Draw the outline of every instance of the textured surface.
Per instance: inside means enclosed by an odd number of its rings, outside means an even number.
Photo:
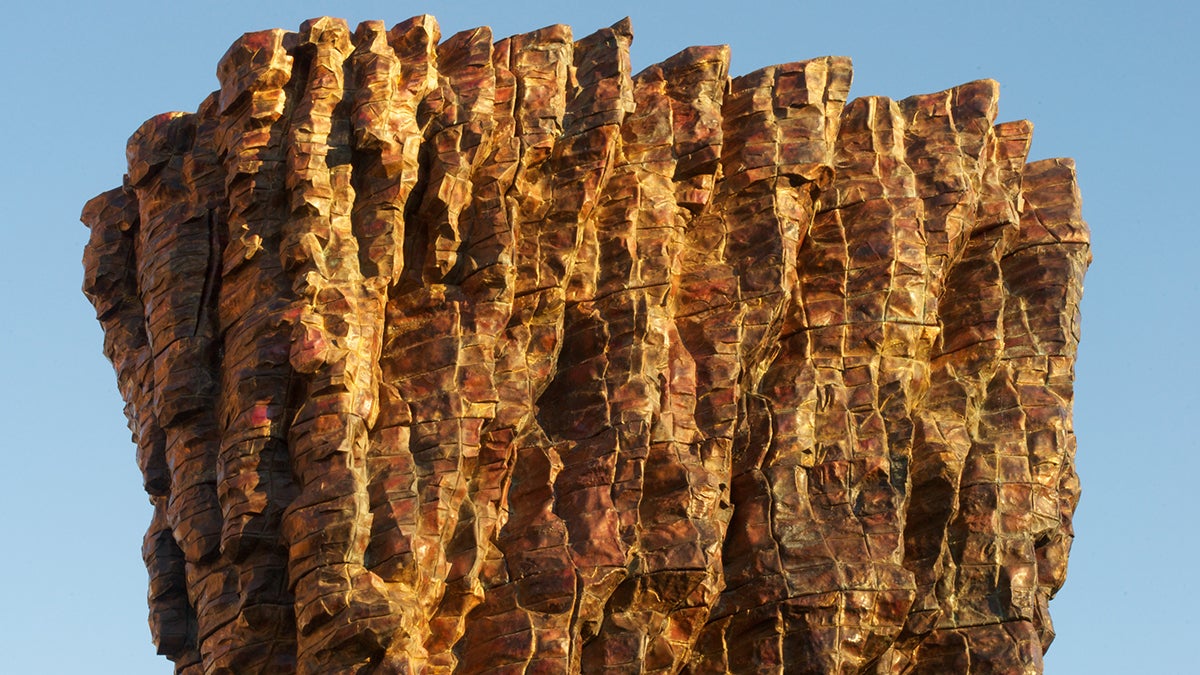
[[[1071,417],[1073,366],[1088,242],[1071,160],[1026,161],[1032,125],[995,122],[999,86],[988,80],[899,101],[876,96],[849,101],[850,60],[828,56],[729,78],[727,48],[696,46],[631,77],[627,20],[577,41],[565,25],[495,41],[486,27],[443,38],[431,16],[392,26],[327,19],[241,37],[218,64],[220,87],[195,111],[151,118],[130,138],[125,185],[88,202],[85,292],[98,310],[155,514],[144,543],[154,641],[181,673],[479,672],[1034,673],[1054,634],[1046,604],[1064,581],[1078,491]]]

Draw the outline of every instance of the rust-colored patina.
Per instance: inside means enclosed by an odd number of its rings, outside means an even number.
[[[729,79],[727,47],[695,47],[631,76],[628,20],[578,40],[561,24],[496,42],[486,27],[442,39],[432,16],[392,26],[324,18],[239,38],[219,64],[220,87],[194,112],[155,116],[130,138],[125,184],[88,202],[85,292],[98,310],[155,514],[145,540],[154,641],[181,673],[565,673],[570,672],[1035,673],[1054,634],[1046,606],[1064,580],[1078,493],[1071,414],[1079,302],[1090,249],[1071,160],[1028,162],[1029,122],[996,123],[998,84],[986,80],[899,101],[877,96],[848,101],[852,65],[838,56],[774,66]]]

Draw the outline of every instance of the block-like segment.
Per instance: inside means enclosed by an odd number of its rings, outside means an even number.
[[[897,664],[910,664],[915,647],[937,624],[943,612],[937,584],[955,565],[949,549],[949,526],[958,509],[957,495],[964,462],[972,444],[971,436],[979,421],[979,408],[971,402],[983,400],[1003,349],[1004,286],[1000,261],[1016,233],[1020,195],[1020,175],[1030,143],[1032,127],[1027,121],[998,124],[989,133],[981,160],[984,164],[978,209],[962,253],[946,275],[944,296],[938,314],[942,328],[932,354],[929,391],[916,416],[913,460],[911,466],[912,493],[905,532],[905,565],[914,572],[918,592],[904,632],[895,647]]]

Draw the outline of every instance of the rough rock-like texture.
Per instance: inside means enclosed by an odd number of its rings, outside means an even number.
[[[561,24],[495,42],[486,27],[443,38],[431,16],[392,26],[327,19],[241,37],[218,64],[220,87],[193,113],[170,113],[148,120],[130,139],[125,184],[87,203],[86,291],[102,324],[155,515],[144,542],[154,642],[180,673],[562,673],[566,672],[1035,673],[1054,634],[1046,606],[1064,580],[1078,490],[1070,409],[1080,294],[1090,252],[1071,160],[1026,161],[1031,124],[995,123],[998,84],[986,80],[899,101],[876,96],[849,101],[850,60],[827,56],[728,78],[726,47],[694,47],[631,77],[628,20],[578,40]]]

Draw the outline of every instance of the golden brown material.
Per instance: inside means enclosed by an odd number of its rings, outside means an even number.
[[[294,33],[276,30],[243,35],[217,66],[221,86],[195,111],[150,119],[130,138],[125,184],[87,203],[86,291],[102,324],[155,515],[144,542],[154,640],[180,673],[560,673],[565,672],[1036,673],[1053,636],[1047,604],[1064,581],[1078,491],[1070,410],[1080,294],[1090,254],[1071,160],[1027,161],[1029,122],[995,123],[999,86],[988,80],[899,101],[876,96],[849,101],[850,60],[828,56],[729,78],[727,47],[695,47],[631,76],[628,19],[580,40],[561,24],[496,42],[485,27],[442,38],[433,17],[419,16],[395,26],[314,18]]]

